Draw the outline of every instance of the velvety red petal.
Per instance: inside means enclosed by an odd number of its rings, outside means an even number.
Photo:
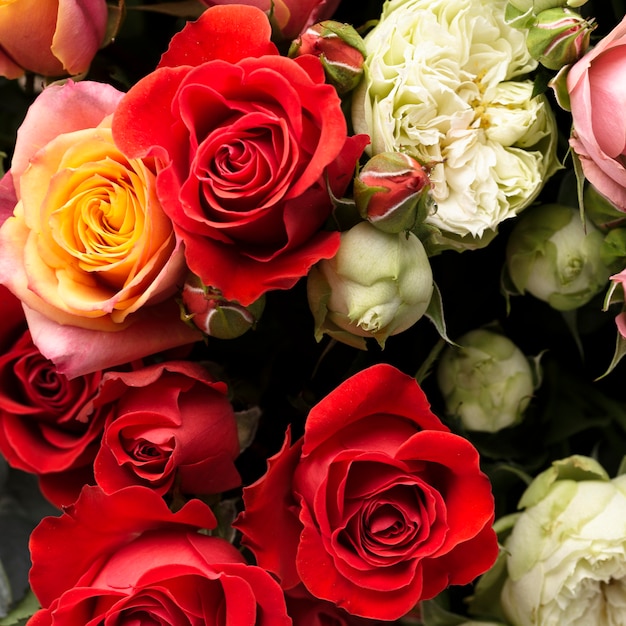
[[[430,464],[424,473],[434,488],[440,491],[446,504],[448,532],[446,541],[440,552],[442,554],[456,545],[472,538],[494,520],[494,500],[489,479],[479,469],[479,454],[469,441],[462,437],[451,433],[424,431],[409,439],[398,451],[398,457],[404,459],[417,459]]]
[[[163,55],[158,67],[196,66],[211,60],[220,59],[234,63],[246,57],[254,57],[270,54],[278,54],[276,47],[270,40],[271,28],[268,18],[262,11],[254,7],[242,5],[228,5],[208,8],[195,22],[190,22],[172,38],[169,48]]]
[[[307,244],[273,259],[271,263],[254,260],[240,254],[234,245],[228,245],[200,237],[196,237],[191,233],[180,234],[185,239],[187,261],[191,270],[200,276],[205,284],[219,288],[226,300],[236,300],[246,307],[268,291],[278,289],[288,289],[294,286],[298,280],[307,274],[309,269],[319,260],[333,257],[339,246],[339,233],[321,232],[310,239]]]
[[[297,504],[291,491],[291,479],[299,458],[301,446],[301,439],[291,446],[291,438],[288,430],[284,444],[280,451],[268,460],[268,468],[266,474],[253,484],[243,489],[244,510],[232,525],[242,533],[242,543],[253,552],[260,566],[277,575],[283,588],[290,588],[296,585],[300,580],[296,567],[295,557],[302,527],[298,519]],[[266,515],[268,511],[272,512],[271,516]]]
[[[499,551],[497,538],[490,524],[487,524],[474,538],[458,545],[450,553],[431,559],[427,559],[422,562],[424,577],[423,599],[426,600],[434,597],[450,585],[463,585],[468,584],[485,572],[494,564]]]
[[[62,516],[44,518],[31,534],[30,546],[33,563],[30,573],[30,582],[33,590],[44,608],[65,591],[79,584],[88,585],[104,559],[148,530],[170,528],[195,530],[215,528],[216,520],[208,506],[198,500],[191,500],[176,513],[172,513],[163,499],[148,488],[132,486],[107,496],[99,487],[84,487],[78,500],[66,509]],[[80,546],[81,550],[67,550],[68,545]]]
[[[95,482],[92,465],[85,466],[59,472],[55,472],[39,475],[39,488],[47,500],[59,509],[69,506],[76,501],[85,485],[94,485]]]
[[[307,418],[307,425],[303,448],[303,457],[307,456],[344,428],[364,418],[378,414],[396,416],[414,425],[417,430],[428,429],[447,432],[449,429],[431,412],[429,402],[415,379],[386,364],[377,364],[358,373],[345,381],[312,408]],[[393,388],[393,393],[388,392]]]
[[[163,158],[167,164],[170,149],[176,151],[177,138],[172,136],[172,131],[175,121],[171,108],[174,97],[181,83],[189,73],[190,67],[171,68],[167,67],[153,72],[134,85],[120,102],[114,114],[112,125],[113,138],[118,147],[130,158],[141,158],[150,154]]]
[[[382,591],[364,587],[341,575],[334,564],[333,560],[324,547],[322,539],[305,507],[302,508],[301,519],[304,525],[297,553],[297,568],[304,585],[315,597],[327,600],[350,613],[355,615],[372,619],[393,620],[404,616],[419,600],[422,585],[421,572],[419,569],[408,586],[394,589],[391,585]]]

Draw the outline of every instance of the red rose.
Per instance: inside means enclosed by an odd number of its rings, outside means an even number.
[[[109,372],[104,376],[100,391],[93,404],[108,415],[102,442],[94,464],[95,481],[108,493],[133,484],[139,484],[149,487],[162,495],[171,489],[175,482],[180,492],[197,494],[218,493],[240,485],[240,477],[233,462],[239,453],[237,427],[233,409],[227,395],[227,388],[224,383],[215,381],[203,367],[193,362],[180,361],[159,364],[131,372]]]
[[[76,472],[83,477],[91,475],[90,465],[94,459],[103,425],[103,416],[93,409],[92,403],[101,378],[101,372],[70,379],[57,372],[53,363],[43,357],[33,343],[25,322],[21,304],[5,287],[0,286],[0,298],[3,304],[3,316],[0,361],[0,451],[12,467],[38,475],[45,493],[56,504],[72,502],[75,493],[69,475]],[[58,482],[60,501],[47,489],[48,484]]]
[[[370,367],[347,380],[312,409],[306,421],[304,436],[291,446],[288,438],[282,450],[269,461],[267,474],[244,491],[245,510],[235,524],[243,534],[243,543],[253,551],[260,566],[278,575],[285,590],[302,582],[312,595],[332,602],[353,614],[372,619],[393,620],[405,615],[418,601],[434,597],[451,584],[467,584],[490,567],[498,554],[497,540],[491,525],[494,518],[494,503],[488,478],[480,471],[478,451],[465,439],[450,432],[429,409],[428,401],[415,380],[386,364]]]
[[[58,518],[45,518],[33,532],[31,538],[32,567],[29,582],[43,608],[30,619],[29,626],[75,626],[85,624],[166,624],[170,626],[188,626],[192,624],[209,624],[217,626],[290,626],[281,589],[268,573],[255,566],[247,565],[238,551],[225,540],[198,532],[215,527],[215,519],[207,505],[194,499],[173,514],[156,492],[134,485],[107,496],[98,487],[86,487],[77,501]]]
[[[321,230],[333,209],[327,186],[339,197],[351,181],[355,165],[368,139],[364,136],[347,137],[347,126],[336,91],[324,82],[324,71],[318,58],[308,55],[293,59],[280,56],[270,40],[270,24],[264,13],[253,6],[232,5],[211,7],[194,23],[189,24],[173,38],[157,70],[132,87],[115,112],[112,132],[117,143],[129,156],[154,156],[163,163],[157,178],[157,191],[165,212],[172,219],[176,233],[184,241],[187,265],[206,285],[220,290],[224,297],[247,306],[269,290],[290,288],[318,260],[334,256],[339,244],[339,234]]]

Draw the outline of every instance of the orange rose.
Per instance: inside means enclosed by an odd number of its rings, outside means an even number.
[[[108,351],[104,364],[87,365],[84,358],[95,359],[93,347],[75,346],[83,352],[80,372],[114,365],[192,340],[184,324],[177,317],[177,307],[171,299],[186,272],[182,249],[156,196],[154,162],[150,159],[127,159],[114,144],[110,128],[111,114],[122,94],[108,85],[85,82],[47,88],[32,106],[19,133],[11,171],[16,201],[13,213],[0,228],[0,278],[26,306],[34,341],[45,356],[59,365],[59,359],[71,357],[74,342],[65,335],[61,344],[58,332],[42,331],[42,318],[49,323],[98,332],[126,330],[156,313],[160,324],[168,324],[168,332],[145,336],[133,329],[129,338],[108,338],[119,347]],[[94,335],[101,342],[105,338]],[[81,342],[87,339],[83,332]]]
[[[107,20],[107,6],[104,0],[5,0],[0,0],[0,75],[12,79],[21,76],[25,70],[48,76],[75,75],[86,71],[103,41]]]

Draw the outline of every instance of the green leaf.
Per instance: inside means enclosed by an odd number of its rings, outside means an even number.
[[[35,595],[30,590],[18,604],[8,615],[0,620],[0,626],[26,626],[28,619],[41,607]]]
[[[421,385],[431,372],[433,367],[443,348],[447,345],[445,340],[440,339],[431,350],[415,375],[416,381]]]
[[[616,333],[616,342],[614,354],[612,360],[607,369],[597,380],[599,380],[607,376],[618,364],[621,360],[626,354],[626,340],[618,330]]]
[[[444,339],[448,344],[457,345],[448,337],[443,309],[443,303],[441,293],[436,283],[435,282],[432,296],[425,315],[434,325],[442,339]]]

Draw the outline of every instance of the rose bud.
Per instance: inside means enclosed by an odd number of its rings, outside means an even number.
[[[549,9],[566,6],[576,8],[585,4],[588,0],[509,0],[507,7],[507,12],[514,12],[517,14],[530,14],[537,15],[542,12]]]
[[[590,221],[583,224],[578,210],[571,207],[554,204],[536,206],[524,213],[511,233],[506,250],[506,265],[509,277],[519,293],[529,292],[537,298],[546,302],[555,309],[564,311],[578,308],[587,303],[607,286],[610,270],[602,260],[603,235]]]
[[[360,215],[382,231],[393,233],[410,230],[415,226],[422,208],[430,199],[430,182],[427,171],[419,162],[404,153],[396,152],[382,152],[372,157],[360,171],[354,181],[354,199]]]
[[[202,331],[205,335],[221,339],[231,339],[239,337],[256,324],[264,309],[265,300],[264,295],[246,308],[236,302],[227,300],[222,297],[219,291],[206,286],[202,283],[199,277],[190,273],[182,289],[181,315],[182,319],[192,324]]]
[[[587,20],[574,11],[564,7],[557,7],[540,12],[527,32],[527,44],[530,54],[548,69],[557,70],[576,61],[585,53],[589,46],[590,35],[597,25],[593,20]]]
[[[330,20],[326,20],[313,25],[304,31],[299,38],[292,43],[288,54],[292,58],[306,54],[310,54],[319,57],[325,71],[327,79],[337,90],[339,94],[344,94],[354,89],[359,82],[363,74],[363,65],[366,52],[363,40],[356,30],[350,25]]]
[[[527,358],[511,340],[497,332],[484,329],[476,329],[465,334],[457,342],[458,346],[447,346],[443,353],[437,371],[437,381],[445,402],[447,413],[458,417],[467,430],[493,433],[521,422],[534,390],[533,370]]]
[[[309,273],[307,285],[309,305],[315,319],[315,336],[318,341],[326,334],[348,345],[365,349],[365,338],[372,337],[383,347],[387,338],[408,329],[423,316],[430,302],[433,290],[433,279],[430,264],[422,243],[413,233],[384,233],[367,222],[361,222],[342,234],[339,250],[333,259],[320,261]]]

